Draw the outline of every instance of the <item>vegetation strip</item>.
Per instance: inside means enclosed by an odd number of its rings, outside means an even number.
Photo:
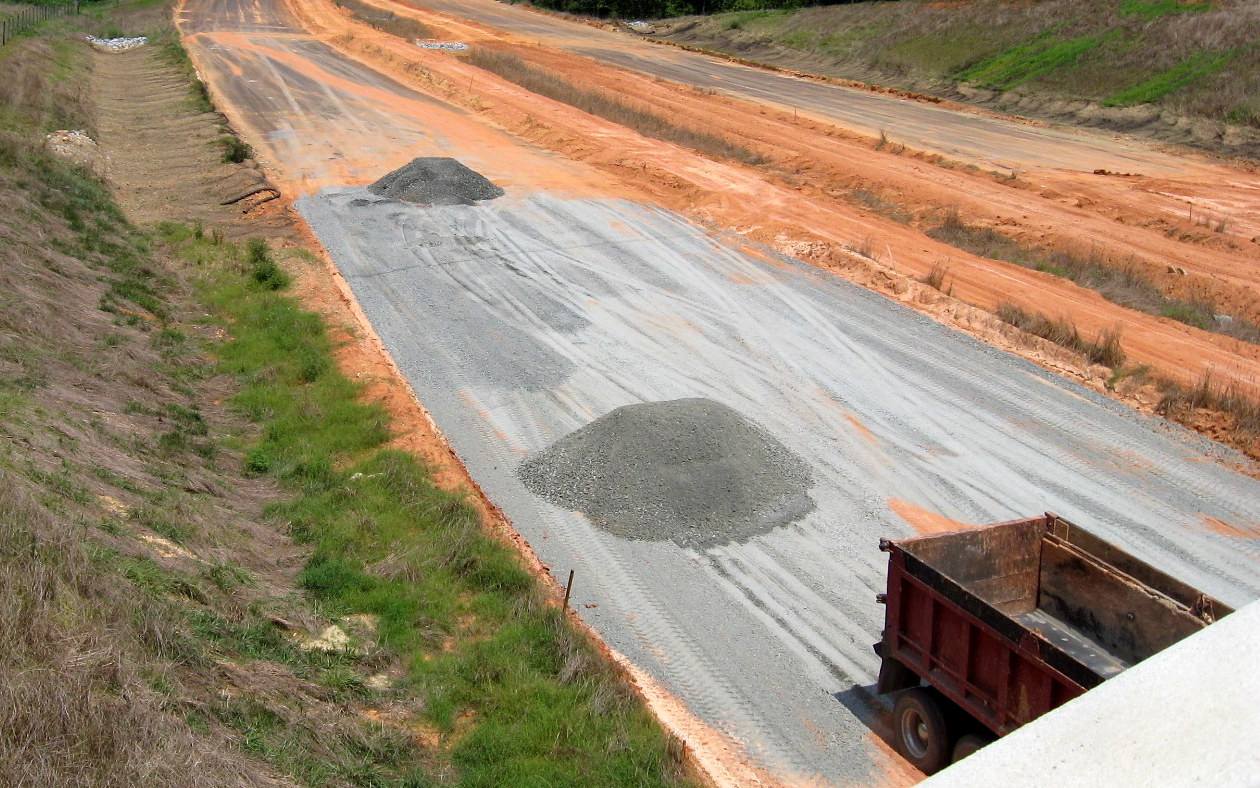
[[[1065,278],[1097,292],[1108,300],[1126,307],[1172,319],[1203,330],[1226,335],[1254,344],[1260,344],[1260,328],[1244,320],[1218,316],[1214,304],[1204,301],[1190,301],[1168,297],[1134,265],[1125,266],[1095,257],[1025,246],[993,230],[967,224],[955,210],[947,213],[939,225],[926,232],[931,237],[982,257],[1004,261]]]
[[[483,534],[475,509],[460,496],[434,487],[428,470],[413,456],[383,448],[390,438],[387,416],[376,406],[360,402],[358,388],[334,369],[330,342],[318,316],[302,311],[293,300],[276,292],[284,286],[263,246],[253,242],[244,259],[215,260],[222,247],[173,227],[164,238],[206,275],[199,291],[234,337],[219,349],[220,369],[242,382],[232,404],[261,430],[263,438],[245,457],[245,471],[278,479],[296,492],[294,500],[274,505],[267,514],[288,524],[293,536],[316,551],[299,578],[332,618],[366,614],[378,621],[379,645],[406,668],[399,685],[424,701],[420,718],[438,730],[464,785],[664,785],[678,782],[677,761],[664,734],[616,674],[569,625],[507,546]]]
[[[333,0],[337,5],[350,11],[355,19],[383,32],[408,40],[428,39],[433,37],[432,29],[417,20],[398,16],[391,12],[383,11],[371,5],[355,0]]]
[[[1106,106],[1129,106],[1154,102],[1171,92],[1200,78],[1219,70],[1235,56],[1234,52],[1219,53],[1211,52],[1201,52],[1191,56],[1169,69],[1153,76],[1147,80],[1115,94],[1104,101]]]
[[[512,54],[482,47],[474,47],[469,52],[468,59],[473,65],[496,74],[532,92],[573,106],[581,110],[629,128],[648,137],[684,146],[718,158],[726,158],[753,164],[764,163],[761,157],[718,136],[682,127],[657,114],[625,104],[604,93],[583,89],[533,65]]]
[[[1026,43],[1020,44],[972,66],[958,73],[957,78],[964,81],[975,82],[985,87],[1001,90],[1008,90],[1050,71],[1073,63],[1084,54],[1099,46],[1108,37],[1098,36],[1083,36],[1066,40],[1056,39],[1052,31],[1048,31]]]

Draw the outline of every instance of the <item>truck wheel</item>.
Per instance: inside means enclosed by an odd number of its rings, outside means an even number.
[[[898,751],[913,765],[926,774],[933,774],[949,763],[951,752],[951,743],[949,729],[942,705],[936,692],[927,688],[917,687],[905,690],[897,695],[894,707],[894,733]]]
[[[960,737],[954,747],[951,761],[955,763],[972,754],[992,742],[994,738],[988,734],[970,733]]]

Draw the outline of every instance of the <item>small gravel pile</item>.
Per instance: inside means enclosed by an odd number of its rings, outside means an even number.
[[[112,38],[100,38],[87,34],[86,39],[90,45],[99,50],[118,53],[149,44],[146,36]]]
[[[467,44],[459,42],[415,41],[416,45],[422,49],[442,51],[465,51],[469,48]]]
[[[421,157],[379,179],[367,188],[374,194],[395,200],[432,205],[471,205],[478,201],[494,199],[503,195],[503,190],[482,176],[453,158],[431,157]]]
[[[98,145],[82,130],[58,130],[45,135],[45,148],[52,154],[85,168],[96,170],[100,169],[101,157]]]
[[[743,540],[796,520],[814,508],[807,492],[812,482],[807,466],[776,439],[728,407],[707,399],[691,398],[621,407],[563,438],[523,463],[517,473],[529,490],[561,507],[579,510],[600,527],[627,539],[670,540],[684,547],[706,547]]]

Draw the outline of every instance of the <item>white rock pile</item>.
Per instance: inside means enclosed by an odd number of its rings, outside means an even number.
[[[420,41],[415,41],[416,45],[423,49],[449,51],[464,51],[468,49],[468,45],[464,43],[456,42]]]
[[[58,130],[45,135],[45,147],[50,153],[80,166],[92,169],[98,168],[101,161],[101,155],[97,145],[84,130]]]
[[[86,39],[90,45],[98,50],[117,53],[122,52],[148,44],[148,38],[144,36],[113,38],[100,38],[87,34]]]

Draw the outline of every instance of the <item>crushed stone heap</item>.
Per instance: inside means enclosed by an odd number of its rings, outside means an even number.
[[[471,205],[478,201],[494,199],[505,194],[502,189],[453,158],[435,157],[421,157],[384,176],[367,188],[374,194],[394,200],[433,205]]]
[[[807,465],[772,436],[725,405],[706,399],[692,398],[623,406],[564,437],[522,464],[517,473],[529,490],[557,505],[581,511],[596,525],[626,539],[671,540],[684,547],[706,547],[749,538],[798,519],[814,508],[807,492],[812,483]]]

